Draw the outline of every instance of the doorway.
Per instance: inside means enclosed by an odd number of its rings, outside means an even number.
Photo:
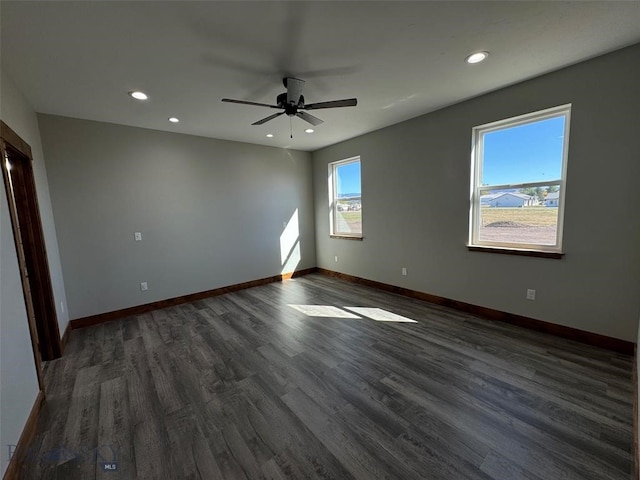
[[[39,380],[41,381],[41,360],[47,361],[61,357],[61,344],[54,299],[33,173],[31,148],[17,134],[0,120],[0,139],[1,167],[13,231],[34,353]]]

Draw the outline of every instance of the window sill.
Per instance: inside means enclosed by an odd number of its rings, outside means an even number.
[[[340,235],[336,235],[332,234],[331,233],[330,238],[337,239],[351,240],[362,241],[364,237],[360,236],[356,236]]]
[[[562,259],[565,254],[561,252],[552,252],[536,250],[518,249],[511,248],[493,247],[469,245],[467,247],[469,251],[504,254],[511,255],[556,259]]]

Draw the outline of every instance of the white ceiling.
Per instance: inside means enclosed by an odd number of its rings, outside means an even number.
[[[15,81],[38,112],[267,145],[313,150],[611,51],[640,41],[640,2],[506,2],[365,1],[229,2],[143,1],[27,2],[0,2],[2,69]],[[274,112],[266,108],[222,103],[220,98],[227,97],[272,104],[284,89],[280,79],[287,74],[307,80],[304,91],[306,103],[358,97],[359,106],[311,112],[326,121],[312,134],[302,133],[309,125],[297,118],[292,118],[293,139],[289,138],[290,119],[284,115],[259,127],[249,124]],[[477,49],[492,53],[486,62],[470,67],[463,59]],[[139,89],[151,97],[144,103],[133,101],[126,92]],[[181,123],[173,125],[167,121],[168,116],[179,116]]]

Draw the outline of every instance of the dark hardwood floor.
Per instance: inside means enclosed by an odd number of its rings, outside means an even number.
[[[262,286],[72,332],[64,357],[49,363],[45,376],[47,397],[32,450],[26,454],[21,479],[339,479],[541,479],[630,479],[633,465],[632,390],[632,358],[505,324],[490,322],[444,308],[315,274],[288,281]],[[378,321],[368,317],[399,319],[384,312],[403,316],[417,323]],[[367,307],[380,310],[349,310],[344,307]]]

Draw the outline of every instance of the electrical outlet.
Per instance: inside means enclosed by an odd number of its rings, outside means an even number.
[[[148,290],[148,286],[147,282],[142,282],[141,281],[140,286],[141,291],[146,291]]]
[[[134,235],[135,241],[140,241],[142,240],[142,236],[141,232],[135,232]]]
[[[535,300],[536,296],[536,290],[532,289],[527,289],[526,296],[527,299],[530,300]]]
[[[402,267],[402,275],[405,276],[407,275],[407,269],[406,267]]]
[[[334,258],[336,263],[338,262],[338,257],[337,254]]]

